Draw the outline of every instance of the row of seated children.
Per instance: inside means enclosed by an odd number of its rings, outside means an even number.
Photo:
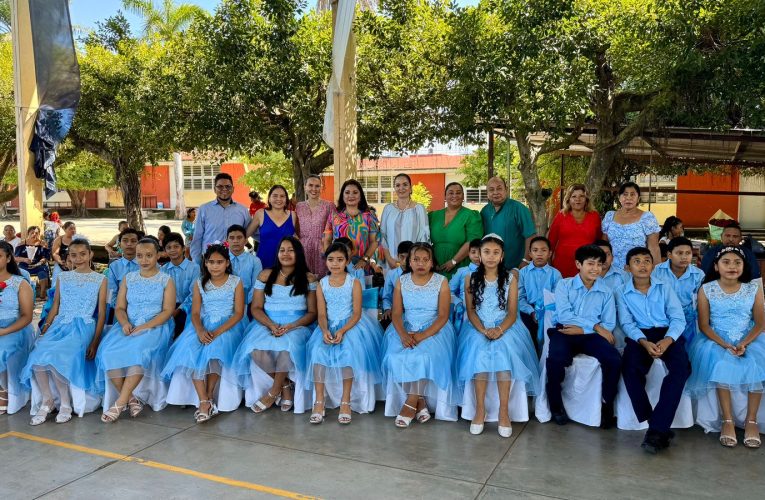
[[[104,397],[104,421],[115,421],[126,407],[136,416],[153,396],[140,395],[139,383],[147,392],[162,385],[156,371],[162,366],[161,378],[171,381],[167,402],[199,405],[195,418],[203,423],[219,411],[213,401],[227,398],[226,411],[239,407],[241,388],[254,412],[262,412],[282,397],[282,408],[305,410],[311,383],[317,388],[311,422],[323,422],[327,379],[328,372],[340,388],[341,423],[350,423],[351,385],[356,388],[357,411],[369,411],[374,403],[374,386],[384,380],[386,391],[386,414],[397,414],[396,426],[407,427],[414,417],[422,423],[430,418],[429,406],[435,408],[437,418],[456,419],[455,401],[475,398],[463,417],[472,419],[471,432],[479,434],[487,417],[484,403],[488,383],[496,384],[499,401],[499,433],[504,436],[511,432],[508,402],[510,383],[523,383],[530,396],[539,392],[538,366],[528,331],[517,319],[518,279],[501,266],[503,242],[492,234],[481,240],[481,264],[465,281],[468,318],[457,346],[448,316],[449,290],[443,278],[434,272],[432,249],[426,244],[413,244],[406,261],[409,272],[401,276],[394,287],[391,324],[383,338],[382,363],[376,363],[374,335],[355,334],[365,340],[354,353],[342,339],[360,320],[360,284],[347,274],[349,249],[341,242],[327,250],[327,259],[337,259],[321,284],[321,296],[343,290],[353,297],[323,299],[318,329],[311,335],[317,307],[311,296],[317,284],[307,270],[299,241],[287,237],[281,244],[276,268],[259,274],[250,311],[255,321],[244,320],[245,292],[240,279],[231,275],[231,261],[227,247],[216,245],[207,249],[202,279],[194,285],[191,321],[163,359],[171,338],[167,334],[143,335],[144,330],[166,329],[178,303],[172,279],[157,270],[155,241],[143,240],[136,255],[141,271],[127,275],[118,294],[115,324],[98,347],[103,311],[93,320],[96,296],[105,302],[106,286],[89,269],[89,246],[79,240],[70,258],[76,271],[61,278],[54,307],[24,371],[23,382],[35,384],[32,423],[44,423],[57,397],[59,404],[58,422],[71,418],[72,404],[80,415],[107,385],[114,397]],[[555,289],[558,326],[550,332],[547,391],[556,421],[565,423],[565,413],[559,395],[565,367],[578,351],[595,355],[603,368],[604,425],[608,426],[620,361],[612,346],[616,315],[613,294],[600,280],[606,255],[598,246],[587,246],[577,254],[578,277],[561,281]],[[620,319],[626,332],[652,356],[671,351],[685,329],[685,315],[670,287],[651,281],[646,249],[638,249],[629,257],[635,290],[646,285],[637,277],[648,276],[650,287],[664,291],[664,318],[651,306],[652,314],[633,314],[643,339],[628,319]],[[740,344],[728,351],[742,352],[755,343],[762,328],[762,308],[753,302],[746,317],[753,327]],[[671,436],[653,421],[645,445],[657,451],[666,445]],[[746,431],[745,445],[759,444],[755,419],[758,400]],[[85,357],[96,358],[98,373],[92,386],[87,382]],[[753,379],[744,388],[755,389],[763,367],[753,348]],[[336,348],[328,362],[310,362],[318,348]],[[720,253],[721,266],[736,260],[736,248]],[[140,349],[124,348],[137,338],[148,343]],[[155,410],[165,405],[161,394],[153,394]],[[631,397],[640,383],[627,384]],[[509,342],[502,350],[497,348],[500,338]],[[661,340],[656,332],[650,328],[666,329]],[[341,335],[328,327],[333,320]],[[699,385],[724,382],[702,380]],[[636,414],[642,414],[633,396]],[[59,366],[63,352],[69,354]],[[739,287],[748,294],[750,286]]]

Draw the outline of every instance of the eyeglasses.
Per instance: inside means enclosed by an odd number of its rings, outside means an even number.
[[[216,190],[225,191],[229,191],[233,190],[233,185],[216,185],[215,188]]]

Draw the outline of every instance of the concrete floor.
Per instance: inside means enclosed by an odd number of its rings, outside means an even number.
[[[495,424],[488,424],[482,436],[469,436],[466,422],[452,423],[433,421],[404,430],[395,429],[392,419],[383,417],[381,407],[372,415],[355,415],[352,425],[342,427],[335,422],[337,411],[328,411],[328,420],[320,426],[308,425],[308,415],[284,414],[275,409],[258,416],[243,408],[199,426],[192,422],[193,409],[168,408],[157,414],[148,409],[134,421],[126,417],[113,425],[101,424],[96,413],[60,426],[51,421],[38,427],[28,426],[28,412],[0,418],[0,488],[5,499],[54,498],[211,498],[314,497],[346,499],[409,498],[526,498],[740,498],[761,498],[765,489],[765,450],[725,449],[718,444],[716,435],[706,435],[698,428],[680,431],[673,447],[658,456],[647,455],[639,448],[643,432],[603,431],[572,424],[562,427],[551,424],[515,424],[513,438],[505,440],[498,437]]]

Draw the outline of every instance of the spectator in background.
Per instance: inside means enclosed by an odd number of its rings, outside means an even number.
[[[37,291],[40,299],[45,300],[49,282],[49,271],[48,262],[50,258],[50,253],[44,241],[40,240],[40,228],[36,226],[30,226],[27,231],[27,236],[26,240],[17,246],[15,252],[15,257],[20,269],[28,271],[32,275],[37,276],[39,285]]]
[[[761,271],[758,262],[751,249],[743,245],[743,235],[741,226],[735,220],[723,229],[720,244],[708,249],[704,254],[701,263],[701,268],[704,273],[708,275],[713,271],[715,257],[723,248],[730,247],[737,247],[742,250],[751,271],[751,280],[761,280]]]
[[[9,243],[13,247],[14,251],[21,241],[20,237],[17,234],[14,225],[5,225],[3,232],[4,237],[3,240]]]
[[[118,223],[118,233],[104,246],[109,256],[110,262],[114,260],[119,259],[121,255],[121,251],[119,245],[119,237],[120,233],[129,227],[128,222],[123,220]]]
[[[187,215],[185,219],[182,223],[181,228],[182,233],[185,239],[185,248],[184,250],[187,258],[190,258],[190,246],[193,239],[194,234],[195,230],[195,224],[197,213],[196,208],[188,208],[187,211]]]
[[[659,242],[667,244],[674,238],[684,236],[684,229],[682,220],[675,216],[671,216],[666,218],[659,235]]]
[[[61,226],[59,222],[58,215],[56,212],[51,213],[46,210],[43,214],[43,226],[44,234],[43,239],[48,249],[52,247],[53,242],[60,234]]]
[[[253,217],[255,213],[258,210],[266,207],[266,205],[261,199],[259,193],[255,191],[250,191],[249,196],[251,203],[249,209],[250,217]]]
[[[157,237],[159,241],[160,250],[158,254],[158,262],[160,266],[166,263],[170,260],[165,250],[165,238],[171,233],[171,229],[168,225],[163,225],[158,228],[158,232]]]

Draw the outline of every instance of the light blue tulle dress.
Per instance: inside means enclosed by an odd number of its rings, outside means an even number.
[[[316,327],[309,340],[307,348],[307,386],[317,382],[335,386],[327,389],[331,397],[337,389],[342,389],[343,379],[354,378],[351,396],[352,407],[358,411],[372,411],[375,403],[375,386],[382,381],[380,350],[383,332],[379,324],[370,317],[362,313],[360,320],[346,333],[339,344],[326,344],[320,327]],[[357,278],[347,274],[344,284],[338,288],[329,284],[329,277],[324,277],[320,284],[327,307],[327,316],[329,331],[335,333],[348,322],[353,314],[353,288]]]
[[[34,340],[34,327],[30,324],[18,331],[0,337],[0,388],[8,392],[8,413],[14,413],[26,405],[29,398],[29,389],[21,385],[21,372],[26,362]],[[0,327],[4,328],[9,326],[17,320],[20,314],[18,293],[21,283],[25,281],[21,276],[12,275],[6,282],[6,287],[0,295]]]
[[[306,344],[314,327],[298,327],[279,337],[274,336],[266,325],[253,320],[247,329],[245,336],[234,357],[234,367],[245,393],[246,405],[251,406],[272,387],[273,380],[269,374],[280,372],[288,372],[289,379],[295,382],[294,407],[296,413],[301,413],[310,407],[310,394],[305,386],[306,372]],[[307,302],[307,295],[290,295],[294,287],[273,284],[271,296],[265,295],[264,310],[270,319],[276,323],[282,325],[295,321],[305,315],[308,309]],[[265,283],[257,279],[253,290],[265,290]],[[316,291],[317,282],[309,283],[309,291]]]
[[[73,411],[80,416],[87,411],[91,411],[97,407],[100,397],[95,384],[95,361],[86,360],[86,352],[95,334],[96,324],[94,313],[97,307],[100,287],[106,278],[102,274],[94,272],[82,273],[75,271],[63,271],[58,276],[58,286],[60,290],[59,311],[46,333],[38,338],[23,371],[22,380],[27,387],[32,386],[32,379],[34,371],[49,371],[54,377],[65,380],[69,384],[72,395]],[[35,387],[32,397],[33,401],[31,414],[35,414],[40,403],[39,393]],[[78,396],[83,391],[85,397]]]
[[[205,345],[199,339],[192,321],[188,321],[186,327],[170,348],[162,374],[167,380],[178,376],[202,381],[207,375],[213,373],[223,376],[224,367],[231,366],[237,348],[242,340],[244,325],[242,321],[238,322],[229,330],[220,334],[209,344]],[[209,281],[203,289],[200,279],[196,285],[202,297],[200,316],[204,327],[209,331],[214,330],[227,321],[234,314],[235,290],[241,279],[237,276],[229,275],[227,281],[218,288]],[[169,396],[168,403],[179,404],[172,401]]]
[[[763,392],[765,388],[765,337],[761,334],[747,347],[744,355],[740,357],[735,356],[708,338],[701,332],[695,338],[690,349],[692,372],[685,389],[694,397],[703,397],[710,389],[723,388],[745,392]],[[760,293],[756,282],[743,283],[737,292],[729,294],[722,290],[716,280],[702,285],[710,307],[710,327],[724,340],[735,346],[746,336],[754,324],[752,314],[756,294]]]
[[[457,398],[454,386],[453,367],[456,348],[456,337],[452,324],[448,321],[439,332],[412,348],[404,348],[395,327],[391,324],[386,330],[383,341],[383,370],[387,399],[398,393],[419,394],[433,400],[452,406]],[[404,326],[407,331],[421,332],[434,323],[438,315],[439,294],[444,277],[440,274],[434,273],[428,282],[422,286],[414,284],[411,273],[406,273],[399,278],[404,310]],[[396,415],[390,411],[400,405],[394,404],[391,409],[389,403],[386,407],[386,415]],[[448,420],[455,419],[449,410]],[[441,413],[437,409],[436,418]]]
[[[171,319],[152,329],[142,331],[134,335],[125,335],[119,322],[115,318],[115,323],[102,338],[96,359],[97,370],[96,385],[100,391],[105,392],[107,379],[142,374],[144,377],[136,391],[136,396],[148,403],[156,410],[164,408],[166,391],[141,391],[142,388],[156,387],[161,381],[161,372],[164,366],[166,355],[173,337],[173,323]],[[171,280],[170,275],[160,272],[149,278],[142,277],[139,270],[126,274],[125,281],[127,297],[127,313],[130,324],[136,327],[146,323],[162,312],[165,289]],[[105,397],[104,405],[107,409],[114,402]]]
[[[538,394],[540,375],[538,360],[529,332],[518,317],[515,322],[501,337],[495,340],[490,340],[484,335],[476,330],[470,321],[466,318],[459,336],[458,352],[456,370],[459,383],[464,384],[473,379],[496,381],[511,380],[525,383],[527,394],[532,396]],[[485,328],[490,328],[501,325],[508,311],[499,308],[499,299],[497,295],[497,281],[486,281],[481,303],[475,310]],[[505,286],[505,297],[508,297],[510,285],[514,277],[509,273],[509,279]]]

